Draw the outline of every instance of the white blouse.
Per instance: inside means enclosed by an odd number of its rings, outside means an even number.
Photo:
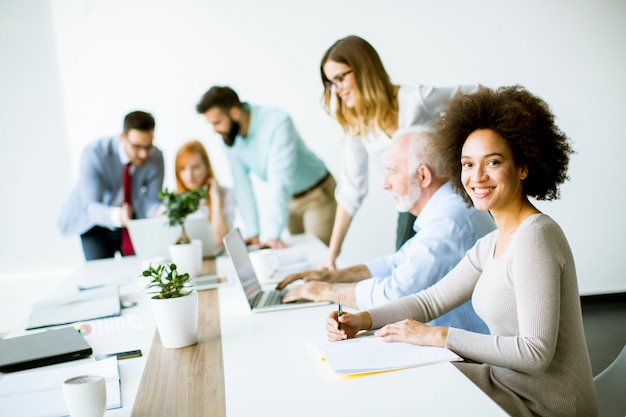
[[[368,172],[369,158],[371,158],[375,165],[384,172],[387,152],[392,142],[385,132],[369,132],[366,136],[345,137],[341,143],[341,173],[335,196],[338,203],[353,217],[360,206],[368,191]],[[470,92],[475,90],[477,86],[458,86],[438,88],[429,86],[417,85],[419,86],[400,86],[398,93],[399,114],[398,123],[398,128],[403,128],[415,125],[430,125],[441,113],[445,103],[460,91]]]

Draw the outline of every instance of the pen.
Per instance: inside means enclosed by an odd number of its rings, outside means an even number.
[[[338,326],[337,330],[340,331],[341,329],[341,323],[339,322],[339,318],[342,314],[342,306],[340,301],[338,304]]]
[[[143,356],[141,350],[132,350],[130,351],[122,352],[100,355],[96,356],[96,360],[100,360],[105,359],[109,357],[116,356],[118,360],[128,359],[131,358],[139,357]]]

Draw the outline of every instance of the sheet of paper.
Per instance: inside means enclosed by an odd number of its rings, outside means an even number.
[[[107,410],[122,407],[121,397],[120,376],[118,362],[116,356],[104,360],[68,367],[53,367],[39,371],[4,374],[0,379],[0,411],[3,416],[40,417],[59,417],[68,415],[63,395],[62,384],[66,379],[76,376],[90,374],[104,375],[106,382]]]
[[[449,361],[458,361],[463,359],[447,348],[441,347],[420,346],[401,342],[385,342],[380,338],[371,335],[370,337],[361,337],[333,343],[320,339],[310,340],[307,344],[316,349],[321,358],[325,358],[332,370],[338,374],[342,375],[377,372],[407,368]]]
[[[133,313],[118,316],[75,323],[73,325],[83,336],[87,340],[115,335],[143,331],[143,326],[138,316]]]

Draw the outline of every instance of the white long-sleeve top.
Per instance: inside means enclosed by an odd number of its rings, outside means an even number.
[[[447,347],[462,357],[478,363],[462,363],[460,369],[509,413],[514,416],[589,417],[597,416],[597,406],[591,367],[584,334],[576,272],[572,253],[562,229],[546,214],[528,216],[518,228],[504,252],[497,259],[493,257],[498,231],[494,231],[478,241],[457,266],[439,282],[426,290],[369,311],[372,318],[372,329],[407,318],[426,322],[450,310],[471,298],[475,311],[489,327],[490,335],[476,333],[449,327]]]
[[[341,171],[340,178],[335,195],[337,201],[352,218],[359,208],[368,191],[368,169],[370,157],[376,166],[384,172],[387,152],[392,143],[392,139],[383,132],[371,132],[364,136],[346,137],[341,141]],[[466,86],[436,87],[420,85],[416,86],[400,86],[398,93],[398,128],[402,128],[417,125],[430,125],[440,115],[445,103],[460,91],[474,91],[477,86]]]

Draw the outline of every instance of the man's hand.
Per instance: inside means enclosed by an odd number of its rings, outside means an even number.
[[[247,246],[254,245],[258,246],[259,244],[259,237],[257,236],[253,236],[248,238],[244,241]]]
[[[283,302],[290,302],[304,299],[314,301],[334,301],[329,298],[328,292],[332,284],[316,281],[312,281],[305,284],[297,286],[287,291],[287,292],[283,298]]]
[[[284,288],[289,284],[293,282],[301,279],[306,282],[313,281],[324,281],[326,282],[331,281],[331,275],[329,270],[311,270],[307,271],[304,271],[288,275],[282,281],[277,284],[276,289],[280,290]]]

